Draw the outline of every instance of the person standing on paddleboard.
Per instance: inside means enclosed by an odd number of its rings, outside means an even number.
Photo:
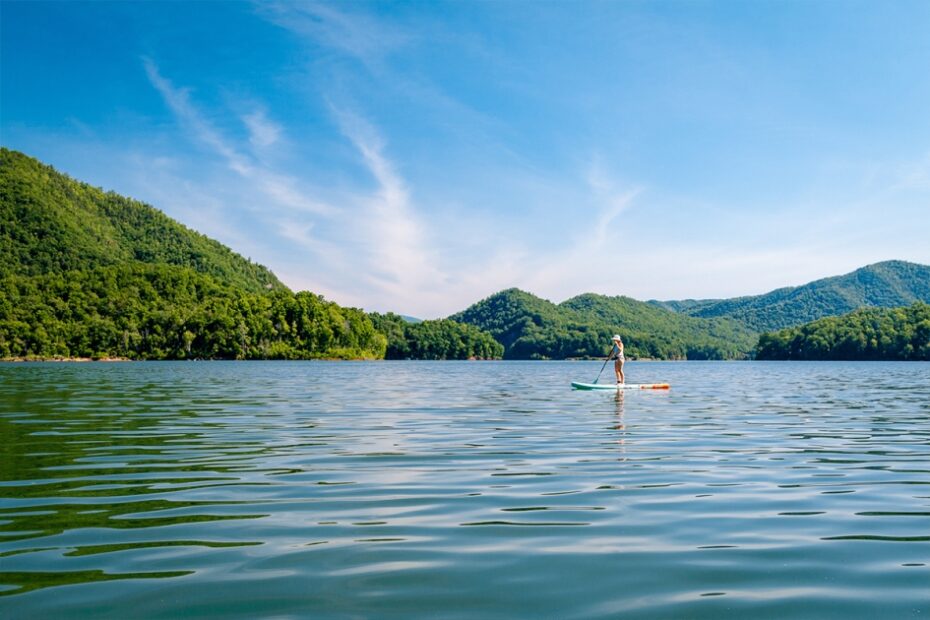
[[[618,384],[623,384],[625,381],[623,367],[625,359],[624,354],[624,347],[622,339],[619,334],[612,337],[613,345],[610,356],[614,357],[615,365],[615,370]]]

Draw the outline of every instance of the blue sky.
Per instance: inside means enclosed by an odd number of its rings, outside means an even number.
[[[343,304],[432,318],[447,315],[503,288],[516,286],[557,302],[588,291],[641,299],[733,296],[766,292],[892,258],[930,264],[930,2],[755,1],[675,2],[61,2],[0,2],[0,140],[85,181],[135,197],[269,267],[293,289],[311,290]]]

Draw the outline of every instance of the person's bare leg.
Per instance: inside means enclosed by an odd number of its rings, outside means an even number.
[[[625,383],[625,378],[623,370],[623,363],[621,360],[617,366],[617,368],[618,382],[622,384]]]

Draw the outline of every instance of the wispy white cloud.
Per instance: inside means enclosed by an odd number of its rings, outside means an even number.
[[[254,169],[247,159],[235,150],[209,122],[190,101],[189,90],[175,88],[167,79],[162,76],[153,60],[147,57],[142,59],[146,73],[150,81],[179,120],[203,143],[225,159],[230,168],[241,175],[248,176],[254,173]]]
[[[269,119],[264,109],[259,108],[249,114],[243,115],[242,120],[248,129],[250,135],[249,140],[254,147],[261,148],[269,147],[277,142],[281,133],[281,127]]]
[[[587,246],[593,245],[600,251],[611,238],[616,239],[616,234],[622,234],[622,228],[613,226],[621,213],[631,207],[635,198],[642,191],[642,187],[623,187],[609,175],[600,159],[595,157],[587,171],[586,178],[589,188],[594,197],[597,210],[591,226],[582,242]]]
[[[520,156],[495,137],[501,133],[509,131],[508,125],[452,96],[422,74],[398,69],[394,60],[400,53],[442,44],[450,38],[461,39],[461,33],[450,32],[447,25],[439,23],[420,23],[415,26],[398,20],[392,21],[352,7],[349,3],[293,2],[261,2],[256,5],[258,12],[271,22],[295,34],[311,45],[331,51],[329,55],[314,55],[312,66],[327,66],[326,88],[330,91],[363,90],[359,100],[388,93],[403,99],[422,112],[417,122],[428,123],[467,142],[474,142],[480,137],[486,148],[493,148],[503,155],[518,160]],[[483,54],[483,60],[489,64],[506,63],[506,57],[492,57],[487,49],[480,49],[473,40],[469,48],[471,54]],[[367,79],[359,79],[361,73],[344,61],[348,58],[360,63]]]
[[[522,278],[531,291],[558,301],[582,292],[621,293],[629,265],[621,265],[622,253],[628,251],[625,247],[631,237],[631,232],[621,216],[636,205],[636,199],[643,191],[642,187],[624,185],[611,176],[600,159],[594,158],[583,174],[586,185],[586,208],[581,211],[581,226],[576,228],[574,233],[565,235],[561,244],[554,244],[550,252],[538,255],[531,270]]]
[[[333,5],[320,2],[306,1],[298,3],[288,2],[257,2],[256,7],[259,12],[272,22],[301,35],[309,37],[328,47],[335,49],[361,62],[370,68],[376,68],[390,52],[404,45],[410,38],[409,33],[361,11],[351,11],[349,3],[342,3],[338,9]]]
[[[162,75],[152,59],[143,57],[145,69],[150,81],[180,122],[204,145],[225,161],[229,169],[258,187],[274,205],[299,211],[325,215],[333,213],[333,207],[309,196],[307,192],[300,189],[298,180],[291,176],[282,174],[258,164],[233,145],[200,111],[191,101],[189,90],[176,87]],[[252,140],[258,135],[260,140],[278,139],[281,130],[262,115],[245,122],[252,132]]]
[[[370,259],[368,277],[388,294],[400,301],[412,291],[431,291],[442,285],[446,275],[439,269],[435,252],[428,246],[426,225],[412,204],[408,187],[384,152],[385,148],[383,139],[369,122],[354,112],[333,107],[333,111],[343,132],[357,150],[377,185],[372,195],[362,198],[364,210],[356,228],[363,232]]]

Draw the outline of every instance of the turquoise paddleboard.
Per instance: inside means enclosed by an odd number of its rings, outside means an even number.
[[[630,390],[653,389],[669,389],[671,384],[665,383],[637,384],[631,383],[618,384],[614,383],[597,384],[577,382],[570,383],[574,389],[585,390]]]

